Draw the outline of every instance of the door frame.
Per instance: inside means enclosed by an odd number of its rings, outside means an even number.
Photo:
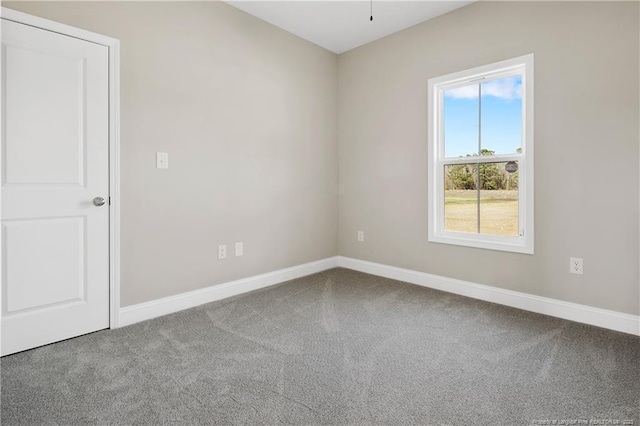
[[[0,13],[0,27],[3,20],[11,21],[106,46],[109,53],[109,92],[108,96],[109,104],[109,234],[109,328],[113,329],[118,327],[120,303],[120,63],[120,43],[118,39],[113,38],[63,24],[3,7]],[[0,160],[0,173],[3,164]],[[0,259],[2,254],[0,244]],[[0,291],[0,302],[2,296]]]

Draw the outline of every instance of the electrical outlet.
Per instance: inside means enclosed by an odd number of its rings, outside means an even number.
[[[364,231],[358,231],[357,234],[357,241],[360,242],[364,242]]]
[[[235,245],[235,256],[243,256],[243,242],[236,242]]]
[[[571,257],[570,260],[570,273],[574,274],[578,274],[582,275],[583,273],[583,259],[581,258],[575,258]]]
[[[218,259],[225,259],[227,256],[227,246],[225,245],[219,245],[218,248]]]

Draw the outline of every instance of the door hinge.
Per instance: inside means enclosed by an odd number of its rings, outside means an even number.
[[[111,198],[109,195],[108,200],[108,204],[111,205]]]

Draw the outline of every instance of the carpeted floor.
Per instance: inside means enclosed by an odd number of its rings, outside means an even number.
[[[531,424],[557,421],[630,421],[640,426],[640,338],[479,301],[348,270],[334,269],[260,291],[207,305],[113,331],[103,331],[3,358],[1,362],[1,424],[277,424]]]

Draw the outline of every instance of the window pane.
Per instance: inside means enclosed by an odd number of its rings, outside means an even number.
[[[460,165],[448,165],[444,167],[445,179],[444,227],[446,231],[474,233],[478,233],[478,202],[476,186],[477,184],[477,164],[462,164]]]
[[[503,162],[501,163],[485,163],[480,165],[480,233],[492,235],[519,236],[518,173],[518,162]]]
[[[458,157],[478,154],[479,132],[479,83],[444,91],[444,110],[443,114],[444,138],[444,151],[445,157]]]
[[[482,83],[481,122],[481,143],[483,155],[517,153],[522,144],[522,76],[518,75],[489,81]]]

